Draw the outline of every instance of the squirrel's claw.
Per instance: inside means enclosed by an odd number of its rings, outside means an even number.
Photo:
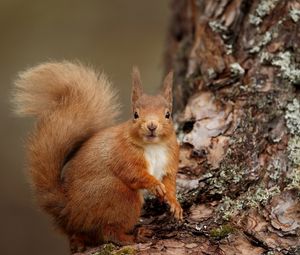
[[[153,194],[159,198],[165,199],[164,198],[166,193],[165,185],[162,183],[160,183],[156,185],[149,190],[153,193]]]
[[[173,203],[169,204],[170,206],[170,211],[171,213],[177,220],[182,221],[183,219],[183,211],[179,203],[177,202],[178,203]]]

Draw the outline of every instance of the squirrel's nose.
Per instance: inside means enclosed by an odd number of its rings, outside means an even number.
[[[150,129],[148,130],[152,132],[156,130],[157,129],[157,125],[153,123],[151,123],[147,125],[147,128]]]

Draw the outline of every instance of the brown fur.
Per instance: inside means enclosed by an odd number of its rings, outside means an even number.
[[[17,110],[20,114],[37,116],[38,121],[35,129],[28,141],[28,155],[30,171],[33,186],[39,203],[44,210],[53,216],[57,226],[77,245],[94,244],[105,241],[111,241],[124,244],[133,242],[133,237],[129,234],[138,220],[143,201],[140,190],[147,189],[165,201],[170,205],[171,211],[177,219],[182,219],[182,210],[175,197],[175,181],[178,163],[178,156],[179,150],[171,118],[166,118],[166,112],[171,110],[171,96],[172,73],[165,79],[163,92],[156,96],[147,96],[142,91],[139,71],[135,68],[133,72],[133,84],[132,101],[133,113],[137,112],[140,117],[114,126],[114,120],[118,113],[118,105],[115,99],[115,94],[106,78],[103,74],[99,75],[92,70],[77,63],[64,62],[42,64],[21,74],[19,79],[16,83],[17,89],[15,95]],[[168,154],[168,162],[165,175],[161,182],[147,171],[148,167],[144,154],[144,147],[148,144],[165,144]],[[150,136],[149,125],[155,126],[154,136]]]

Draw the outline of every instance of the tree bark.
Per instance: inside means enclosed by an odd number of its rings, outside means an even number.
[[[174,117],[181,146],[180,167],[177,180],[178,190],[178,197],[184,209],[184,223],[178,223],[169,216],[165,207],[154,199],[148,199],[140,224],[152,233],[152,238],[144,243],[124,248],[118,248],[107,245],[87,252],[85,254],[146,254],[221,254],[229,255],[284,254],[300,254],[300,97],[299,93],[300,77],[300,1],[284,0],[172,0],[172,12],[165,59],[166,71],[173,69],[175,74],[175,83],[174,92],[175,110]]]

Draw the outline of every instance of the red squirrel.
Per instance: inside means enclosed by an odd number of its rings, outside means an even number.
[[[132,119],[116,125],[116,118],[120,112],[116,94],[104,73],[99,74],[91,68],[81,64],[64,61],[40,64],[20,74],[16,82],[14,97],[17,114],[37,117],[36,126],[27,141],[27,156],[32,186],[39,205],[53,217],[56,226],[69,237],[72,246],[96,244],[106,242],[114,242],[122,245],[133,243],[135,239],[131,232],[139,218],[143,201],[142,190],[148,190],[162,200],[169,204],[171,213],[181,221],[183,212],[176,198],[176,176],[178,165],[179,149],[172,121],[172,91],[173,75],[171,71],[165,78],[161,92],[155,96],[145,94],[142,89],[140,75],[138,68],[133,68],[132,77]]]

